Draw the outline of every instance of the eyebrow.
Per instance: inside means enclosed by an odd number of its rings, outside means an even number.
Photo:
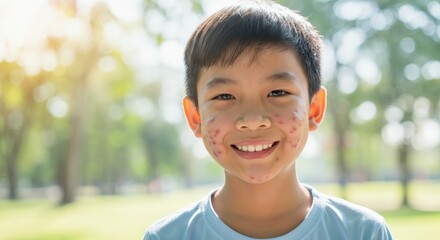
[[[218,86],[230,84],[237,85],[237,82],[233,80],[228,78],[218,77],[214,77],[207,82],[205,86],[206,89],[210,89]]]
[[[289,72],[285,72],[286,71],[277,73],[274,74],[269,76],[267,79],[271,81],[277,81],[290,82],[295,81],[297,80],[297,76],[294,74]]]
[[[235,85],[239,84],[235,81],[231,79],[222,77],[213,77],[212,79],[208,80],[208,81],[205,86],[206,89],[209,89],[214,88],[218,86],[231,84]],[[296,81],[297,79],[296,75],[292,73],[288,72],[280,72],[274,74],[267,77],[267,80],[275,82],[275,81],[288,82]]]

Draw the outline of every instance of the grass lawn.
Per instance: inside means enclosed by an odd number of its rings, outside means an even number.
[[[172,193],[157,195],[115,196],[82,197],[76,203],[66,206],[60,207],[49,201],[25,200],[16,202],[0,201],[0,239],[22,240],[29,239],[35,240],[42,239],[46,240],[55,239],[59,240],[70,239],[141,239],[144,230],[156,220],[204,196],[209,192],[210,188],[200,188],[192,190],[178,191]],[[411,203],[420,210],[408,209],[397,209],[400,191],[396,184],[384,183],[373,183],[351,184],[348,189],[348,197],[350,201],[357,202],[375,209],[384,215],[395,239],[399,240],[414,239],[435,240],[440,239],[440,183],[425,183],[421,182],[411,185]],[[333,185],[315,185],[319,190],[330,194],[337,195],[337,188]]]

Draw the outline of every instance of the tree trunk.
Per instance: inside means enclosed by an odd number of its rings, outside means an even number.
[[[5,146],[8,146],[4,155],[6,156],[7,173],[8,187],[8,199],[13,200],[19,199],[18,186],[18,165],[19,157],[21,150],[25,133],[27,129],[27,123],[26,114],[23,117],[23,122],[19,128],[20,129],[6,129],[6,133],[9,144],[7,142]],[[5,127],[8,128],[8,126]]]
[[[8,189],[8,198],[11,200],[15,200],[19,198],[18,191],[18,166],[17,168],[18,156],[18,155],[20,147],[16,142],[18,141],[13,141],[13,144],[12,149],[7,159],[7,167]]]
[[[399,146],[398,151],[398,162],[399,164],[400,182],[402,190],[402,196],[401,205],[404,207],[408,207],[410,206],[409,201],[409,193],[408,191],[409,187],[409,183],[411,176],[410,177],[409,162],[409,156],[410,146],[407,144],[403,143]]]
[[[184,180],[184,187],[187,188],[191,188],[193,187],[193,183],[192,164],[192,156],[188,156],[188,155],[186,152],[182,151],[181,166],[182,171],[181,171],[183,182]]]
[[[337,134],[337,144],[336,148],[337,152],[337,161],[338,177],[338,181],[340,188],[340,197],[344,199],[348,198],[347,197],[347,175],[348,175],[347,171],[347,167],[345,153],[345,131],[339,131],[335,134]]]
[[[342,100],[340,96],[336,96],[331,105],[329,109],[332,115],[334,123],[333,127],[336,140],[336,156],[338,180],[339,185],[340,189],[340,197],[346,199],[347,197],[347,180],[348,172],[346,160],[346,133],[350,122],[348,118],[348,111],[349,107],[347,102],[344,100]]]
[[[158,178],[159,176],[159,163],[158,161],[159,157],[157,153],[155,152],[158,151],[151,148],[149,150],[148,158],[149,170],[147,174],[148,174],[147,176],[152,180],[154,180]]]
[[[70,203],[75,200],[77,183],[78,179],[78,172],[79,158],[81,154],[81,137],[83,117],[83,111],[82,107],[84,106],[83,101],[85,99],[84,94],[84,79],[75,79],[79,82],[74,86],[73,95],[72,108],[71,123],[68,146],[67,153],[65,158],[62,162],[60,166],[59,179],[60,183],[60,187],[62,192],[62,197],[60,203],[62,205]]]

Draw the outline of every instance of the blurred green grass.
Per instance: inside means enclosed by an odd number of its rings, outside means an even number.
[[[15,202],[0,200],[0,239],[11,240],[41,239],[48,240],[55,239],[59,240],[80,239],[141,239],[145,229],[158,219],[205,196],[212,188],[205,187],[188,190],[177,191],[170,193],[150,195],[81,197],[76,203],[66,206],[56,206],[53,202],[33,200],[23,200]],[[440,182],[418,182],[411,184],[410,192],[411,196],[410,201],[415,208],[398,208],[401,192],[399,186],[395,183],[370,183],[358,183],[349,185],[347,195],[349,200],[368,206],[380,212],[385,217],[395,239],[401,240],[418,239],[440,239]],[[333,184],[311,184],[322,192],[338,196],[338,187]]]

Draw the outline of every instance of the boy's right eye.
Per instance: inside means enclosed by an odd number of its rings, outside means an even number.
[[[236,98],[230,94],[221,94],[213,98],[215,100],[232,100]]]

